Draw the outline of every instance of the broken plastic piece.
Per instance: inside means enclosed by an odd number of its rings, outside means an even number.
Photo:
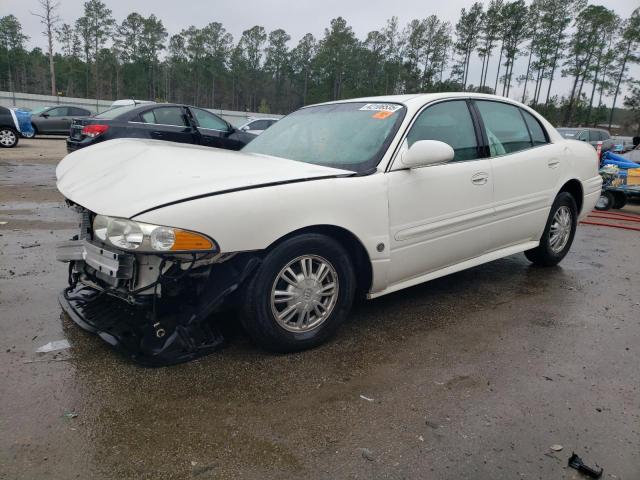
[[[600,478],[602,476],[603,470],[600,466],[596,464],[595,467],[590,467],[586,465],[580,457],[576,454],[572,452],[572,456],[569,458],[568,463],[569,466],[590,477],[596,479]]]
[[[38,353],[46,353],[54,351],[66,349],[70,348],[70,344],[69,344],[68,340],[56,340],[58,341],[53,341],[46,344],[42,346],[35,351]]]

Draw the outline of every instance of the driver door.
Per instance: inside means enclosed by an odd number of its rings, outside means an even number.
[[[411,127],[404,141],[403,148],[408,148],[417,140],[438,140],[447,143],[454,149],[455,155],[451,162],[412,169],[401,168],[397,158],[388,175],[390,238],[390,268],[388,280],[389,285],[415,278],[481,255],[487,252],[491,245],[490,224],[493,218],[493,180],[491,164],[480,144],[481,135],[473,121],[467,100],[447,100],[428,107],[420,113]]]
[[[236,146],[229,137],[232,131],[232,127],[224,120],[216,115],[203,109],[191,107],[189,108],[196,122],[201,144],[210,147],[238,150],[241,146]]]

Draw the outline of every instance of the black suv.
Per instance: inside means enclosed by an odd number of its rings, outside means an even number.
[[[73,119],[66,148],[70,152],[103,141],[118,138],[143,138],[202,145],[232,150],[239,150],[257,136],[239,130],[218,116],[204,109],[180,104],[142,104],[116,107],[90,118]]]

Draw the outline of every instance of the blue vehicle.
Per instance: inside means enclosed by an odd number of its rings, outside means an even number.
[[[629,198],[640,198],[640,185],[628,185],[628,170],[633,169],[640,168],[640,164],[628,160],[628,159],[610,152],[605,152],[602,157],[600,173],[603,179],[602,193],[595,207],[598,210],[620,209],[625,206]]]

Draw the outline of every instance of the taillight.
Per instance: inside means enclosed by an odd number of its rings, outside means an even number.
[[[109,126],[100,124],[94,124],[92,125],[86,125],[82,130],[82,134],[89,137],[93,138],[98,136],[102,134],[108,130]]]

